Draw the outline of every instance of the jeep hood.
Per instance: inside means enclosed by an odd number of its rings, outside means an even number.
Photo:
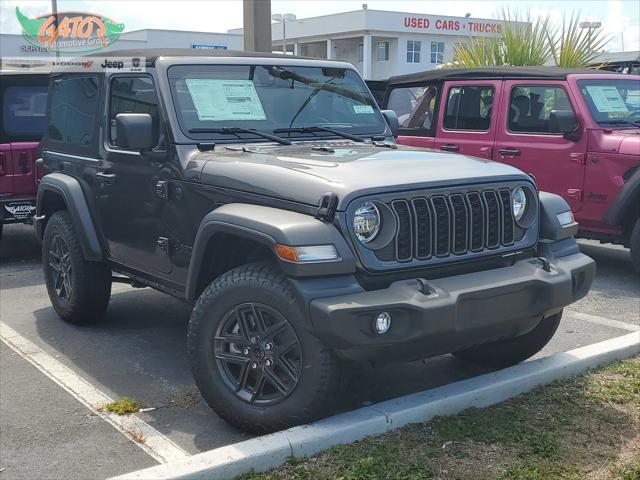
[[[594,152],[609,153],[618,153],[624,155],[629,155],[640,156],[640,128],[627,128],[614,130],[606,129],[600,129],[594,130],[593,142],[590,142],[590,150]]]
[[[289,146],[280,146],[248,144],[244,145],[217,146],[215,151],[198,153],[193,159],[204,163],[200,177],[202,183],[220,187],[249,192],[317,206],[324,193],[333,192],[339,196],[339,210],[343,210],[353,198],[368,194],[446,186],[456,186],[529,177],[511,166],[467,156],[433,150],[400,146],[396,149],[351,143],[322,143],[322,145],[300,144]]]

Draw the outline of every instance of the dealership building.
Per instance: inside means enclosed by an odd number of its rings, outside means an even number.
[[[503,27],[503,21],[468,17],[458,17],[372,10],[363,5],[362,10],[294,20],[285,22],[286,35],[283,43],[283,23],[277,22],[272,24],[273,51],[281,51],[284,42],[287,53],[311,57],[344,60],[356,66],[366,80],[386,79],[390,76],[432,69],[453,59],[455,44],[468,41],[470,37],[496,35]],[[199,32],[153,29],[123,32],[116,41],[107,46],[105,50],[153,48],[199,48],[243,50],[243,29],[232,29],[225,33]],[[0,55],[4,58],[3,64],[7,65],[6,59],[22,57],[34,60],[51,58],[53,53],[30,44],[21,34],[2,34],[0,40]]]
[[[458,43],[468,42],[470,37],[496,35],[502,30],[504,22],[488,19],[418,14],[364,9],[355,11],[289,21],[285,23],[285,42],[283,42],[283,22],[272,23],[273,49],[282,51],[282,43],[286,44],[286,52],[311,57],[341,60],[354,64],[366,80],[381,80],[391,76],[433,69],[439,65],[453,60],[454,46]],[[229,32],[242,34],[242,29],[234,29]]]

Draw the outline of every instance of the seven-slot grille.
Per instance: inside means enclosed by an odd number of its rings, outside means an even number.
[[[414,197],[410,199],[399,199],[391,201],[390,205],[396,217],[398,226],[394,240],[395,246],[395,257],[396,261],[425,260],[434,257],[444,257],[482,251],[514,244],[515,229],[511,206],[511,192],[507,188],[464,193],[452,193],[448,195],[437,194],[430,197]]]

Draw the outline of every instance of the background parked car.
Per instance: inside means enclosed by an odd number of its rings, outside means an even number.
[[[0,74],[0,98],[2,99],[0,121],[0,237],[4,223],[29,223],[35,211],[35,201],[38,177],[44,172],[35,165],[37,147],[44,130],[48,82],[48,73],[23,73],[3,71]]]
[[[635,268],[640,272],[640,76],[607,73],[596,70],[569,70],[541,67],[505,67],[478,69],[445,69],[394,77],[389,80],[382,108],[394,109],[401,125],[399,143],[467,154],[510,164],[534,176],[540,189],[560,195],[569,203],[579,224],[581,237],[622,244],[630,248]]]

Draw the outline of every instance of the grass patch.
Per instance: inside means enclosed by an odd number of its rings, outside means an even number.
[[[263,474],[250,473],[243,476],[242,480],[398,480],[402,479],[517,480],[580,480],[585,479],[640,480],[640,356],[625,361],[614,363],[571,380],[550,384],[496,406],[483,409],[469,409],[454,416],[434,418],[430,423],[411,425],[378,437],[367,438],[349,445],[336,446],[310,459],[293,459],[281,467]]]
[[[105,410],[118,415],[126,415],[135,413],[140,410],[141,406],[138,402],[127,397],[122,397],[120,400],[108,403],[103,406],[100,410]]]

